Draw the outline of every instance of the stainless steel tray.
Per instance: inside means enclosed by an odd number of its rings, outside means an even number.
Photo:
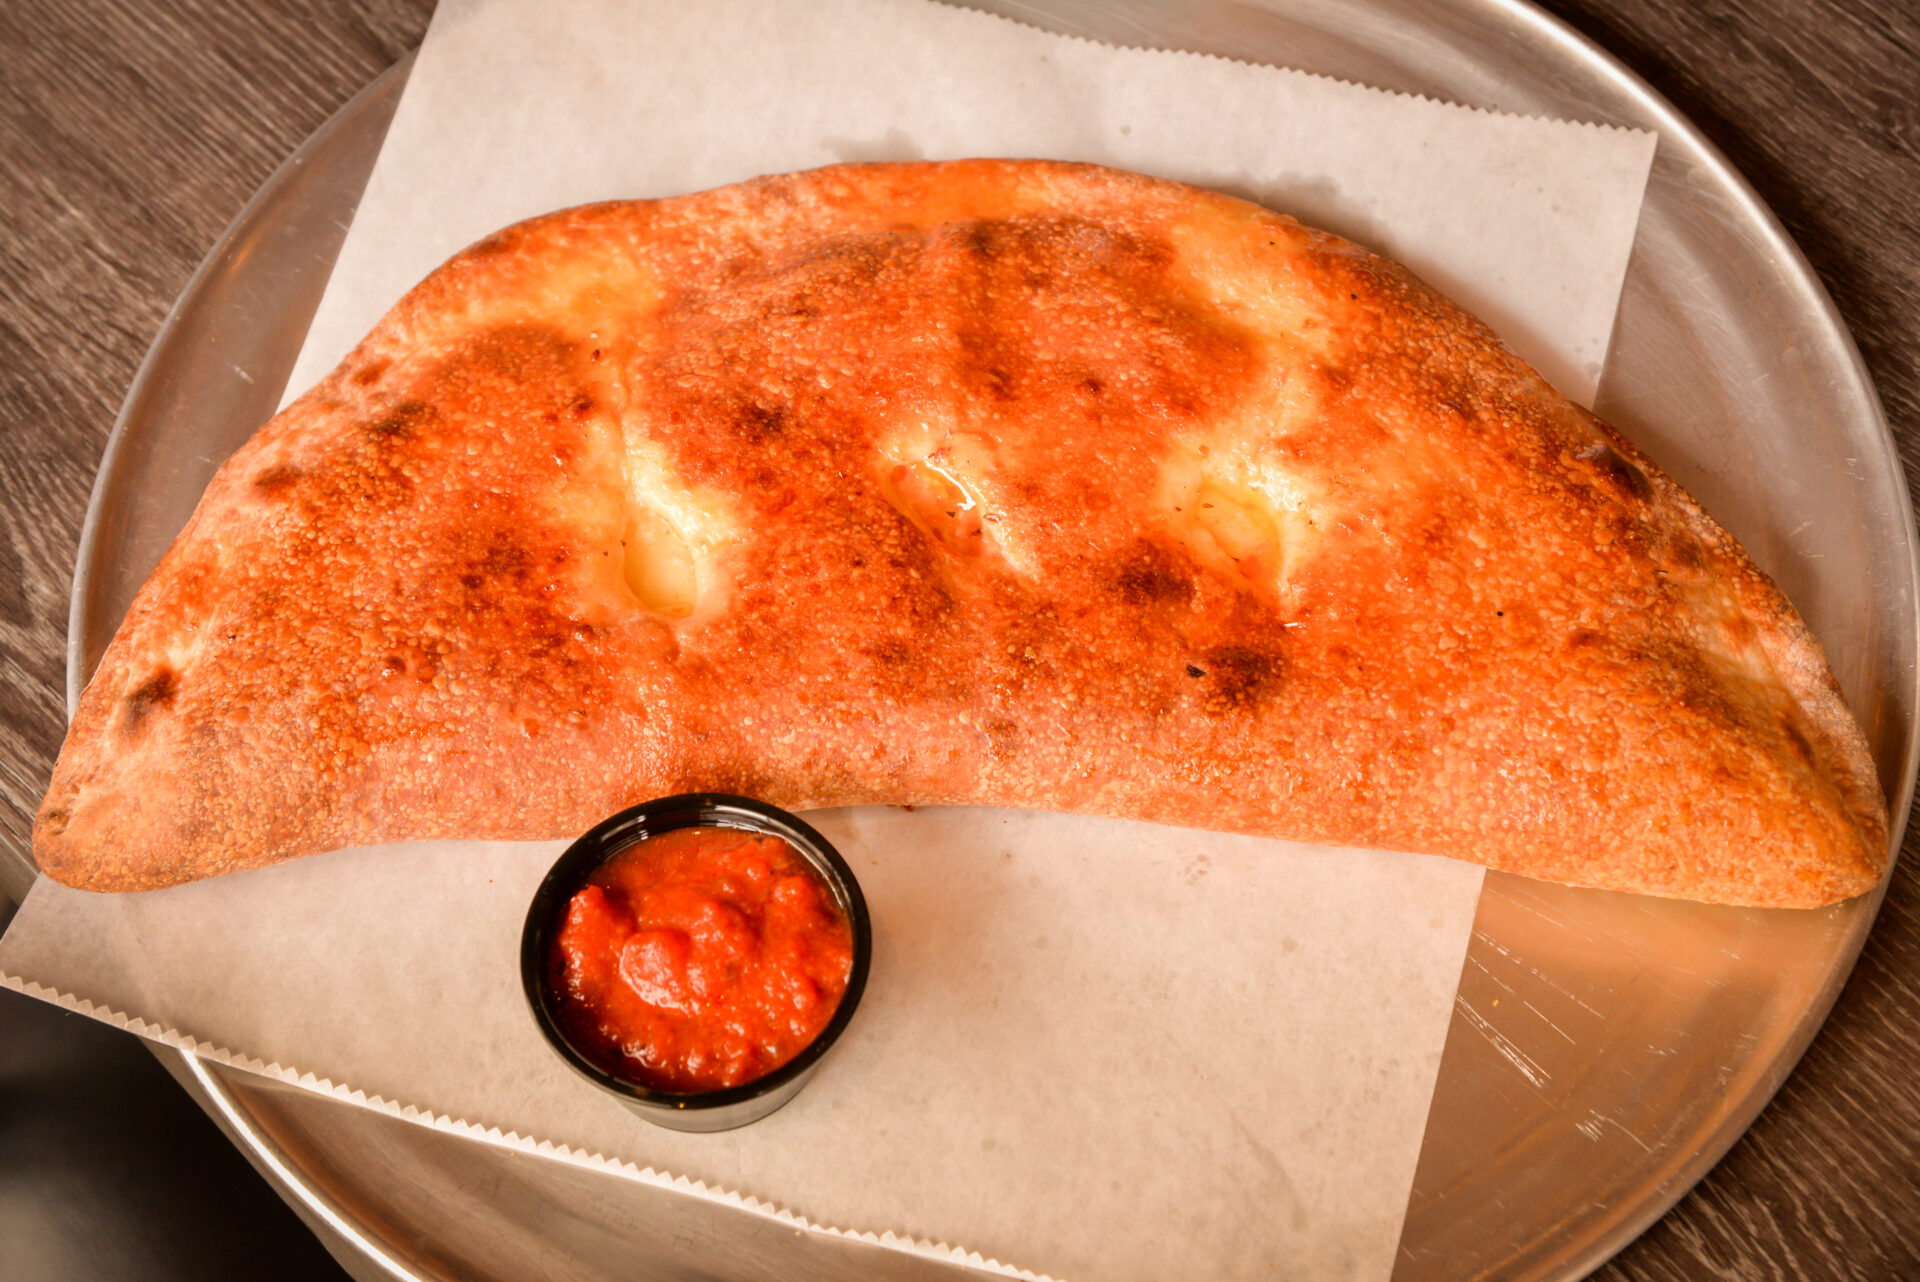
[[[1655,456],[1742,540],[1813,623],[1868,734],[1900,828],[1915,774],[1916,557],[1908,499],[1890,438],[1852,342],[1806,264],[1744,182],[1667,103],[1596,48],[1518,0],[1304,0],[1253,7],[1220,0],[1003,0],[978,4],[1042,26],[1113,41],[1226,54],[1497,109],[1644,127],[1662,136],[1597,410]],[[1491,874],[1479,910],[1404,1230],[1396,1279],[1580,1277],[1663,1213],[1738,1137],[1785,1077],[1828,1012],[1878,908],[1877,896],[1813,914],[1718,909],[1558,888]],[[358,1278],[931,1277],[963,1270],[857,1243],[816,1238],[686,1197],[464,1141],[168,1052],[162,1057]],[[102,463],[80,549],[68,639],[70,707],[138,586],[190,512],[213,468],[272,412],[404,83],[406,62],[381,77],[309,140],[243,211],[188,286],[138,374]]]

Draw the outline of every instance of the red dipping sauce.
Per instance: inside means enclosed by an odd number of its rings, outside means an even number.
[[[610,858],[571,899],[547,960],[549,990],[559,999],[558,1024],[575,1048],[607,1072],[646,1088],[673,1092],[700,1092],[745,1084],[777,1068],[805,1049],[830,1021],[846,989],[852,961],[852,929],[830,890],[807,859],[778,837],[725,827],[695,825],[649,837]]]

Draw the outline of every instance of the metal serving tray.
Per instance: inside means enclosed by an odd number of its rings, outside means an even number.
[[[1869,738],[1896,817],[1895,848],[1915,777],[1916,558],[1908,499],[1891,439],[1851,339],[1805,262],[1746,184],[1682,117],[1604,53],[1520,0],[1191,0],[989,0],[978,5],[1046,27],[1123,43],[1215,52],[1490,108],[1648,128],[1661,136],[1597,410],[1649,452],[1744,542],[1816,628]],[[1578,1278],[1653,1222],[1727,1150],[1781,1083],[1830,1009],[1878,908],[1878,895],[1814,913],[1733,910],[1566,889],[1490,874],[1480,905],[1402,1238],[1397,1282],[1460,1277]],[[965,1270],[849,1241],[819,1238],[692,1198],[462,1140],[170,1052],[157,1052],[358,1278],[924,1278]],[[345,106],[269,180],[212,251],[168,318],[134,383],[102,463],[82,540],[69,625],[70,708],[138,587],[190,512],[213,469],[272,413],[406,79],[404,61]]]

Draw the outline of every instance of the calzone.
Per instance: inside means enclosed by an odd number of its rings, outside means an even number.
[[[636,800],[698,789],[748,793],[795,809],[871,802],[1029,807],[1444,855],[1564,883],[1753,905],[1823,905],[1873,888],[1885,867],[1886,814],[1872,763],[1813,636],[1747,554],[1632,445],[1556,393],[1480,324],[1387,260],[1253,205],[1166,181],[1068,163],[974,162],[833,167],[676,198],[573,208],[508,228],[465,250],[404,297],[338,369],[271,421],[220,469],[190,522],[139,595],[80,703],[34,831],[40,866],[66,884],[109,891],[154,887],[345,846],[434,837],[569,837]]]

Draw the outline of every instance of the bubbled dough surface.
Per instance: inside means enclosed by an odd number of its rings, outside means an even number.
[[[512,227],[469,249],[407,296],[349,359],[231,459],[135,606],[83,701],[35,836],[43,868],[74,884],[134,889],[340,846],[420,836],[558,837],[648,795],[725,788],[797,807],[875,802],[988,804],[1075,811],[1440,854],[1580,884],[1761,904],[1825,903],[1871,887],[1883,864],[1884,812],[1865,751],[1809,633],[1740,549],[1634,449],[1554,393],[1474,321],[1380,258],[1247,204],[1130,174],[1049,162],[829,168],[665,201],[592,205]]]

